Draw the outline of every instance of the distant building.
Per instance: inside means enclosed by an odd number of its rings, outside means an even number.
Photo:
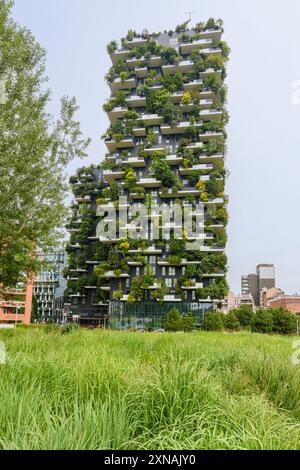
[[[300,316],[300,295],[297,294],[293,295],[288,295],[282,294],[275,297],[269,301],[269,308],[283,308],[288,310],[298,316]]]
[[[269,289],[275,287],[275,268],[273,264],[259,264],[256,269],[256,274],[250,274],[242,276],[241,281],[241,287],[242,295],[252,295],[256,307],[260,307],[260,296],[261,290],[265,288]]]
[[[32,298],[33,286],[33,281],[29,279],[27,286],[22,284],[18,285],[15,289],[0,289],[0,323],[22,323],[26,325],[30,325],[31,319]]]
[[[66,281],[63,276],[63,272],[66,266],[66,252],[58,252],[56,253],[51,253],[43,256],[45,260],[49,263],[49,268],[47,267],[44,269],[36,276],[34,284],[34,295],[37,301],[38,309],[38,316],[40,321],[47,321],[52,320],[56,321],[62,319],[63,300],[64,292],[66,288]]]
[[[269,308],[270,301],[274,299],[275,297],[279,296],[284,295],[284,293],[281,289],[274,287],[270,289],[264,288],[263,288],[260,293],[260,306],[264,308]]]
[[[251,307],[254,310],[255,307],[253,298],[251,294],[240,295],[236,295],[232,292],[229,292],[229,293],[223,304],[223,312],[227,314],[228,313],[232,310],[237,309],[241,307],[241,305],[247,305]]]

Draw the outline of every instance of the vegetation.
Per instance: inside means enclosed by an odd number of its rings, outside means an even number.
[[[253,450],[299,450],[300,434],[300,368],[291,365],[292,339],[247,334],[227,335],[216,333],[174,334],[146,334],[99,331],[77,331],[63,336],[58,329],[47,332],[42,328],[29,329],[19,328],[15,331],[0,331],[0,340],[5,342],[9,354],[7,364],[0,367],[0,449],[11,450],[20,449],[105,450],[195,450],[216,449]]]
[[[82,138],[80,124],[74,119],[77,109],[75,98],[70,99],[66,97],[62,98],[60,119],[55,123],[47,111],[50,99],[50,91],[44,86],[47,80],[45,74],[46,54],[30,32],[14,23],[10,15],[12,3],[1,0],[0,5],[0,28],[1,46],[0,63],[1,77],[5,77],[6,102],[0,105],[0,225],[0,285],[13,286],[26,275],[37,271],[41,268],[39,259],[34,256],[36,250],[44,251],[58,244],[59,228],[64,225],[67,212],[64,202],[67,189],[65,178],[65,168],[76,157],[84,157],[90,141]]]

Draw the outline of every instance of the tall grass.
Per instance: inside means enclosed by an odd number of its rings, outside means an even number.
[[[268,337],[252,334],[240,334],[226,335],[215,333],[183,334],[146,334],[100,331],[81,331],[62,336],[58,332],[48,333],[41,329],[20,329],[0,332],[0,340],[5,341],[8,354],[7,364],[0,367],[0,449],[169,449],[300,449],[300,368],[291,365],[292,338]]]

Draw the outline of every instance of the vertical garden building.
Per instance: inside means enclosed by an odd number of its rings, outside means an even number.
[[[214,308],[227,294],[226,272],[227,268],[226,247],[227,201],[225,193],[225,178],[226,126],[227,122],[225,77],[229,48],[222,38],[222,22],[211,20],[189,29],[189,22],[178,26],[174,32],[136,34],[132,31],[118,43],[112,40],[107,49],[113,64],[106,76],[111,95],[104,107],[111,125],[103,137],[107,148],[107,153],[102,164],[103,184],[97,198],[98,214],[93,230],[101,257],[95,260],[92,276],[94,295],[109,305],[109,320],[112,326],[125,328],[130,327],[163,327],[164,317],[174,307],[182,313],[192,312],[199,324],[205,311]],[[187,244],[196,240],[179,227],[174,215],[175,207],[190,207],[196,211],[201,207],[204,215],[200,247],[187,249]],[[117,235],[111,239],[99,238],[96,226],[103,217],[107,216],[112,205],[116,210]],[[144,236],[145,226],[138,237],[131,236],[133,228],[137,233],[138,207],[147,209],[148,237]],[[170,220],[166,222],[158,207],[170,208]],[[117,202],[121,199],[129,211],[127,222],[123,219],[124,207]],[[194,218],[193,223],[197,230],[198,219]]]

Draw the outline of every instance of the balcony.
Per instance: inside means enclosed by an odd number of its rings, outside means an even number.
[[[147,135],[147,131],[146,131],[145,127],[135,127],[137,128],[133,128],[133,134],[137,137],[145,137]]]
[[[154,56],[149,59],[149,66],[152,67],[158,67],[162,66],[162,58],[159,56]]]
[[[145,154],[150,155],[156,152],[164,152],[166,150],[165,147],[150,147],[152,148],[144,149],[144,153],[147,153]]]
[[[199,79],[196,79],[189,83],[184,84],[184,89],[185,91],[192,90],[196,90],[203,87],[203,80]]]
[[[205,274],[203,274],[202,277],[205,278],[219,278],[224,277],[227,275],[223,272],[219,272],[221,273]]]
[[[111,54],[110,53],[110,57],[113,64],[115,64],[120,60],[126,60],[129,56],[131,52],[130,50],[118,50]]]
[[[183,161],[183,157],[182,157],[175,155],[170,155],[166,157],[166,163],[170,165],[170,166],[175,165],[180,165]]]
[[[180,168],[179,171],[181,175],[188,175],[194,171],[202,171],[209,172],[213,170],[214,169],[214,165],[212,164],[200,164],[198,165],[193,165],[192,167],[188,168]]]
[[[203,143],[201,142],[197,142],[195,143],[189,144],[186,148],[190,150],[198,150],[202,148],[203,147]]]
[[[134,142],[132,138],[127,138],[119,141],[111,140],[106,140],[105,142],[109,151],[111,152],[115,152],[118,149],[134,148]]]
[[[160,181],[155,178],[148,177],[146,178],[141,178],[137,184],[138,187],[149,188],[159,188],[161,185],[161,181]]]
[[[225,248],[216,247],[202,246],[200,249],[201,252],[214,253],[219,253],[221,254],[225,252]]]
[[[85,196],[78,196],[74,199],[76,199],[76,202],[81,203],[90,203],[91,201],[91,196],[87,195]]]
[[[139,59],[135,57],[129,59],[127,59],[126,62],[129,68],[130,69],[132,70],[142,65],[145,65],[147,61],[146,60],[144,57],[142,57]]]
[[[208,56],[218,55],[222,54],[222,49],[218,48],[206,48],[208,49],[204,49],[200,52],[207,55]]]
[[[207,132],[203,134],[201,134],[199,135],[199,139],[204,142],[207,142],[213,139],[221,137],[225,137],[224,136],[223,132]]]
[[[190,54],[193,50],[197,50],[201,49],[206,48],[211,45],[212,45],[213,41],[211,38],[209,39],[202,39],[194,41],[190,43],[182,43],[180,44],[180,48],[181,54]]]
[[[146,78],[148,75],[148,68],[146,67],[139,67],[141,68],[137,68],[135,69],[136,77],[139,78]]]
[[[146,166],[144,158],[140,157],[130,157],[125,160],[122,160],[122,164],[125,165],[136,168],[143,168]]]
[[[222,29],[206,29],[208,30],[199,33],[201,39],[211,39],[214,41],[220,41],[223,33]]]
[[[214,101],[213,103],[213,99],[201,99],[200,101],[200,105],[202,109],[211,109],[211,106],[212,108]]]
[[[123,273],[119,275],[116,275],[114,271],[108,271],[103,274],[99,276],[100,278],[111,279],[121,279],[125,278],[126,279],[130,277],[129,274],[125,274]]]
[[[200,96],[201,100],[204,99],[202,100],[208,99],[212,99],[212,101],[215,97],[215,93],[213,91],[205,89],[204,89],[200,92]]]
[[[211,205],[222,206],[226,203],[225,202],[224,198],[215,198],[217,199],[213,199],[206,202],[203,202],[204,205]]]
[[[200,113],[200,118],[204,120],[216,121],[220,121],[222,120],[223,112],[218,110],[213,109],[209,109],[207,110],[201,110]]]
[[[118,78],[113,81],[114,82],[109,83],[109,85],[110,89],[113,94],[116,94],[117,91],[122,90],[133,89],[137,86],[135,78],[131,78],[122,81],[121,78]]]
[[[179,134],[181,134],[185,132],[188,128],[193,127],[199,128],[203,124],[199,123],[195,124],[191,124],[190,122],[181,122],[176,125],[177,126],[172,127],[164,125],[161,126],[161,129],[162,135]]]
[[[107,112],[108,117],[111,123],[114,123],[118,120],[116,119],[124,118],[125,114],[128,110],[127,108],[121,107],[116,107],[111,111]]]
[[[151,256],[152,255],[154,256],[163,254],[162,253],[162,249],[161,249],[154,247],[150,247],[146,249],[144,249],[138,248],[140,249],[129,250],[129,254],[139,254]]]
[[[209,228],[213,230],[215,233],[222,232],[224,229],[224,224],[213,224],[215,225],[210,225]]]
[[[199,283],[194,281],[190,283],[192,284],[190,285],[182,286],[181,289],[187,291],[192,291],[200,289],[204,288],[203,287],[203,283]]]
[[[110,185],[114,183],[117,179],[121,179],[124,177],[125,173],[124,171],[105,170],[104,170],[103,175],[105,179]]]
[[[160,191],[160,197],[163,199],[171,199],[185,197],[192,195],[196,197],[200,197],[200,191],[194,188],[187,188],[177,191],[171,190],[173,189],[168,190]]]
[[[129,49],[134,49],[136,47],[144,45],[148,43],[148,39],[143,38],[139,38],[137,37],[131,40],[127,40],[127,47],[131,48]]]
[[[126,99],[126,101],[127,105],[132,108],[139,107],[146,107],[147,103],[147,101],[145,97],[134,95],[131,96]]]
[[[212,74],[214,74],[219,81],[221,81],[222,77],[222,70],[216,71],[213,69],[211,68],[206,70],[203,72],[199,72],[201,73],[199,75],[200,79],[204,79],[208,76]]]
[[[157,114],[142,114],[139,119],[139,121],[141,121],[145,123],[145,125],[159,125],[163,122],[163,118]]]
[[[186,73],[194,70],[194,62],[189,60],[185,60],[187,61],[182,61],[177,64],[167,65],[162,66],[163,75],[164,74],[175,74],[178,72],[182,73]]]
[[[214,155],[208,156],[203,155],[199,157],[200,162],[207,163],[212,163],[223,160],[224,158],[225,157],[221,154],[217,155]]]

